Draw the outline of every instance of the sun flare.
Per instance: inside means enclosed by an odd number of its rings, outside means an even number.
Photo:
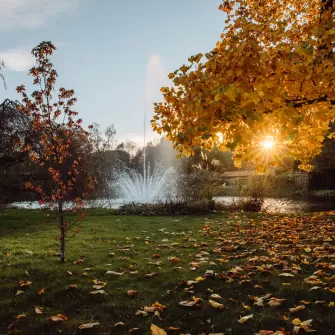
[[[268,139],[262,142],[261,143],[262,147],[266,150],[270,150],[274,148],[275,143],[272,139]]]

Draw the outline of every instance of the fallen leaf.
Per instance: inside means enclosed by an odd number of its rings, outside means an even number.
[[[308,291],[316,290],[322,288],[319,286],[315,286],[313,287]]]
[[[78,287],[74,284],[70,284],[70,286],[69,284],[67,288],[68,290],[71,289],[75,289]]]
[[[152,304],[152,307],[164,309],[168,306],[163,305],[156,301],[156,302]]]
[[[118,327],[121,326],[119,327],[124,326],[126,325],[124,323],[120,321],[121,322],[116,323],[114,326],[114,327]]]
[[[285,273],[287,272],[279,274],[279,277],[294,277],[294,275],[290,273]]]
[[[215,299],[222,299],[222,297],[220,295],[216,294],[211,294],[210,298]]]
[[[153,277],[157,275],[159,273],[155,272],[151,272],[153,273],[145,274],[145,277]]]
[[[97,285],[104,285],[107,284],[103,281],[100,281],[96,279],[92,281],[94,282],[93,283]]]
[[[168,260],[172,261],[174,263],[178,263],[180,261],[178,257],[174,256],[170,256],[169,258],[168,256]]]
[[[21,290],[17,290],[16,295],[17,296],[25,293],[25,292]]]
[[[108,270],[106,273],[106,275],[115,275],[120,276],[124,274],[124,272],[120,272],[110,271]]]
[[[42,314],[42,310],[41,307],[35,307],[35,313],[38,314]]]
[[[174,327],[168,327],[168,331],[176,331],[180,330],[180,328]]]
[[[92,287],[97,290],[99,290],[105,287],[105,285],[93,285]]]
[[[103,290],[98,290],[90,292],[90,294],[94,294],[94,295],[98,294],[102,294],[107,295],[107,293]]]
[[[40,295],[44,294],[46,289],[44,288],[43,288],[37,292],[38,294],[39,295]]]
[[[242,324],[248,321],[248,320],[253,318],[253,314],[250,314],[250,315],[242,317],[237,321],[241,324]]]
[[[57,316],[52,316],[48,317],[48,319],[54,322],[58,322],[67,321],[68,319],[68,317],[64,315],[60,314],[55,315]]]
[[[31,285],[32,283],[32,282],[28,280],[26,281],[20,281],[19,284],[20,287],[23,287]]]
[[[128,290],[127,292],[128,296],[133,297],[137,295],[137,291],[135,290]]]
[[[269,306],[272,307],[277,307],[281,305],[283,301],[287,300],[285,299],[271,298],[269,302],[268,303]]]
[[[128,333],[130,333],[130,334],[135,332],[139,330],[139,328],[133,328],[129,330]]]
[[[310,303],[310,302],[305,300],[301,300],[300,302],[304,304],[305,305],[311,304]]]
[[[157,308],[152,306],[146,306],[143,308],[145,312],[154,313]]]
[[[77,259],[73,264],[76,264],[74,265],[82,263],[85,261],[81,258]]]
[[[246,304],[242,303],[242,307],[247,310],[251,310],[251,307],[248,305],[244,305]]]
[[[293,331],[294,333],[298,333],[300,329],[300,328],[305,330],[307,332],[314,332],[316,331],[311,328],[312,319],[307,320],[302,322],[300,319],[297,318],[293,320],[292,323],[294,326]]]
[[[223,309],[224,307],[224,305],[216,302],[213,300],[209,300],[209,304],[213,307],[219,309]]]
[[[191,307],[195,305],[197,303],[194,301],[182,301],[178,304],[185,307]]]
[[[204,278],[200,276],[195,279],[195,280],[197,283],[205,280],[205,278]]]
[[[16,316],[16,319],[20,319],[25,318],[28,316],[24,313],[21,314]]]
[[[97,326],[101,324],[99,322],[95,322],[93,323],[81,324],[79,327],[79,329],[90,329],[96,326]]]
[[[289,308],[289,310],[291,313],[295,313],[305,309],[306,308],[305,305],[300,305],[298,306],[293,308]]]
[[[154,335],[167,335],[167,334],[164,330],[153,324],[152,323],[150,330],[151,328],[151,334]]]

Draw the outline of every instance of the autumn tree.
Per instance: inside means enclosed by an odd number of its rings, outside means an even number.
[[[211,150],[216,144],[220,150],[232,150],[235,165],[240,167],[242,161],[255,161],[257,169],[263,169],[267,165],[277,165],[283,156],[289,156],[301,162],[299,167],[306,170],[311,168],[310,161],[320,152],[331,121],[335,120],[335,69],[334,46],[335,37],[334,16],[334,0],[226,0],[218,8],[226,14],[225,27],[220,39],[213,50],[205,54],[200,53],[187,59],[190,62],[169,75],[175,85],[161,88],[165,102],[155,104],[155,114],[151,124],[158,133],[165,133],[181,153],[188,155],[193,154],[193,148],[199,145],[204,149]],[[335,136],[333,131],[328,137]]]
[[[78,180],[81,163],[81,157],[75,154],[71,147],[73,141],[86,142],[90,134],[81,126],[82,120],[77,118],[78,113],[72,109],[75,103],[74,90],[59,89],[57,98],[54,97],[57,73],[50,61],[50,57],[56,49],[51,42],[42,42],[31,51],[36,60],[36,65],[29,72],[34,77],[33,84],[38,88],[28,97],[24,85],[17,87],[17,91],[22,95],[22,104],[18,109],[30,118],[32,131],[38,135],[39,147],[33,146],[25,141],[21,140],[21,150],[28,152],[31,160],[40,166],[47,172],[49,181],[48,185],[42,185],[28,182],[25,187],[40,194],[40,204],[45,204],[57,217],[57,225],[59,229],[60,253],[60,261],[65,262],[65,243],[68,237],[78,232],[81,227],[81,222],[86,215],[82,201],[89,189],[93,188],[94,180],[90,175],[87,179],[86,189],[81,195],[71,200],[71,194]],[[68,211],[81,213],[79,218],[74,219],[66,215]]]

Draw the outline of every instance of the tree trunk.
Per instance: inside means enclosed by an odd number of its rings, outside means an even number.
[[[63,203],[62,200],[59,204],[59,220],[60,238],[60,262],[63,263],[65,262],[65,231],[64,218],[63,207]]]

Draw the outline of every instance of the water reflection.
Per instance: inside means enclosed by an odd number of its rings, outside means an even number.
[[[329,211],[335,209],[335,197],[319,197],[299,196],[287,198],[265,198],[264,203],[263,210],[267,212],[288,213],[303,213],[310,212]],[[219,201],[223,201],[227,203],[238,202],[239,199],[246,199],[239,197],[217,197],[216,200]]]
[[[282,198],[265,198],[264,205],[264,211],[282,213],[300,213],[315,212],[335,210],[335,197],[318,197],[298,196],[300,197]],[[85,207],[91,208],[95,207],[104,208],[117,208],[126,202],[125,199],[115,199],[111,200],[107,199],[99,199],[85,202]],[[32,209],[36,209],[40,208],[38,202],[19,202],[11,204],[14,207]],[[238,197],[227,197],[216,197],[214,200],[229,203],[238,202],[238,200],[244,198]]]

